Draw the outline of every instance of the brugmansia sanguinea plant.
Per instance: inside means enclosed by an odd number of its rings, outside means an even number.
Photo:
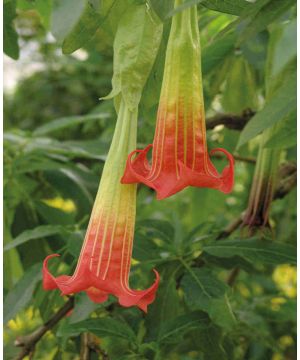
[[[146,290],[131,290],[128,281],[129,277],[135,221],[136,205],[136,185],[126,185],[119,183],[123,173],[128,153],[134,149],[136,145],[137,111],[130,111],[122,99],[120,106],[115,132],[102,175],[101,180],[77,266],[73,275],[69,276],[64,275],[55,277],[49,272],[47,265],[49,259],[60,255],[54,254],[49,256],[45,259],[43,269],[43,285],[46,290],[58,288],[65,295],[85,291],[92,301],[101,303],[107,299],[110,293],[118,298],[120,304],[127,307],[135,305],[146,312],[149,304],[153,302],[159,281],[159,276],[155,269],[156,279],[153,285]]]
[[[210,153],[223,152],[227,157],[229,162],[220,175],[210,160],[207,148],[205,118],[200,59],[201,61],[200,42],[196,6],[192,6],[173,16],[166,54],[163,80],[157,117],[157,121],[153,145],[149,145],[143,150],[133,151],[128,158],[125,172],[122,179],[122,183],[143,183],[156,190],[158,199],[162,199],[170,196],[188,186],[205,187],[217,189],[225,193],[230,192],[233,186],[234,176],[234,159],[226,150],[219,148],[215,149]],[[147,154],[152,147],[152,163],[148,163]],[[175,6],[180,6],[183,0],[175,0]]]

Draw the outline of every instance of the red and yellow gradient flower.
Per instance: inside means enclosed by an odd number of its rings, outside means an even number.
[[[147,312],[147,306],[154,301],[159,281],[159,276],[155,269],[156,279],[153,285],[146,290],[131,290],[129,284],[129,277],[135,221],[136,205],[136,185],[124,185],[119,182],[124,171],[127,155],[136,145],[136,135],[137,111],[130,112],[122,100],[120,107],[116,128],[104,169],[81,252],[74,274],[70,276],[63,275],[55,277],[48,271],[47,264],[50,258],[60,256],[56,253],[45,258],[43,269],[43,285],[46,290],[58,288],[65,295],[85,291],[92,301],[101,303],[107,299],[109,294],[116,296],[122,306],[128,307],[135,305]]]
[[[200,44],[196,6],[192,6],[173,16],[167,48],[163,80],[158,111],[156,128],[153,145],[149,145],[143,150],[136,150],[129,155],[122,183],[143,183],[156,190],[158,199],[162,199],[172,195],[188,186],[205,187],[217,189],[225,193],[230,192],[233,186],[234,170],[234,159],[225,149],[214,149],[211,153],[221,151],[227,156],[229,162],[220,175],[211,162],[207,150],[204,106],[200,59],[201,61]],[[147,159],[147,153],[152,147],[152,162],[150,165]],[[175,6],[181,5],[182,0],[175,0]]]

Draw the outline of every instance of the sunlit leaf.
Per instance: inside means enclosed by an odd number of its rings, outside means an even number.
[[[81,15],[84,8],[84,1],[80,0],[65,0],[63,1],[55,1],[53,6],[51,26],[51,31],[54,36],[58,41],[62,42],[65,37],[71,30],[78,20]]]
[[[121,93],[130,109],[135,108],[139,102],[142,90],[144,86],[156,56],[160,44],[162,33],[162,24],[158,21],[147,11],[144,5],[130,7],[121,18],[116,35],[114,43],[114,72],[112,81],[113,91],[105,98],[113,98]]]
[[[64,54],[70,54],[84,45],[91,39],[96,32],[99,27],[102,20],[101,16],[90,2],[87,3],[79,20],[76,24],[72,30],[66,37],[63,42],[62,49]]]

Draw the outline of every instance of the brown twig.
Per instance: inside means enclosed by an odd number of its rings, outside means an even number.
[[[94,335],[90,333],[83,333],[81,336],[81,345],[80,360],[90,360],[92,357],[92,353],[96,353],[97,354],[99,359],[104,360],[109,360],[109,356],[108,355],[100,346],[100,342],[98,338]]]
[[[278,176],[281,180],[278,184],[274,194],[274,199],[280,199],[287,195],[296,185],[297,183],[297,169],[296,164],[292,163],[286,163],[281,166],[278,173]]]
[[[236,279],[239,274],[240,270],[241,269],[237,267],[233,269],[229,275],[227,282],[228,285],[232,287],[233,286]]]
[[[81,336],[80,360],[90,360],[90,350],[88,342],[89,333],[82,333]]]
[[[235,160],[249,163],[254,164],[256,163],[256,159],[253,157],[247,157],[241,156],[237,154],[233,154]],[[212,157],[219,159],[225,158],[223,154],[219,153],[214,153],[213,155],[212,153]]]
[[[220,240],[226,238],[232,234],[235,230],[237,230],[242,223],[243,219],[243,213],[242,213],[235,219],[230,223],[228,225],[225,229],[223,229],[217,237],[217,240]]]
[[[250,119],[252,117],[255,115],[255,112],[250,109],[245,109],[242,114],[238,115],[234,114],[218,114],[214,116],[207,119],[206,122],[206,128],[208,129],[212,129],[217,126],[219,125],[223,125],[229,129],[240,130],[242,130],[247,123]]]
[[[74,305],[74,297],[70,296],[68,300],[48,321],[35,331],[28,335],[17,338],[15,342],[15,345],[22,348],[21,352],[18,355],[14,360],[21,360],[25,357],[32,354],[38,341],[43,337],[45,333],[52,329],[69,311],[73,309]]]

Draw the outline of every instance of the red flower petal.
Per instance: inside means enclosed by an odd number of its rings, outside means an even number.
[[[72,276],[60,276],[56,278],[50,273],[47,266],[48,260],[59,255],[54,254],[49,256],[44,260],[43,269],[43,286],[45,290],[51,290],[57,288],[62,292],[62,295],[70,295],[81,291],[85,291],[91,300],[97,303],[101,303],[107,300],[109,294],[116,296],[119,300],[120,305],[126,307],[137,306],[144,311],[147,312],[147,306],[154,301],[160,278],[158,272],[154,270],[156,278],[151,287],[145,290],[132,290],[126,286],[123,287],[118,281],[103,280],[90,271],[85,267],[83,268]]]
[[[227,157],[230,163],[223,169],[222,174],[219,174],[212,163],[208,159],[208,169],[200,171],[190,169],[190,168],[182,163],[182,161],[178,161],[179,175],[177,178],[174,168],[166,166],[163,169],[155,180],[151,180],[151,168],[146,157],[147,153],[153,145],[149,145],[143,150],[134,151],[129,155],[124,175],[121,180],[123,184],[140,182],[154,189],[157,193],[157,199],[161,200],[174,194],[189,186],[213,188],[228,194],[232,189],[234,182],[234,159],[232,155],[222,148],[218,148],[211,151],[212,154],[218,151],[224,153]],[[137,155],[133,160],[132,158],[136,153]]]

